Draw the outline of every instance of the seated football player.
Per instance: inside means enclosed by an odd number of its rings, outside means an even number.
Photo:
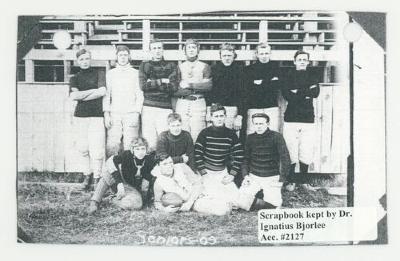
[[[194,171],[194,146],[192,138],[190,133],[182,129],[182,117],[177,113],[172,113],[167,117],[168,126],[169,130],[162,132],[158,138],[156,149],[156,155],[164,155],[171,156],[175,165],[177,163],[182,163],[187,164]]]
[[[159,168],[159,173],[154,184],[154,205],[156,209],[170,213],[173,213],[179,211],[189,211],[192,209],[197,212],[205,214],[216,215],[222,216],[230,213],[231,209],[230,205],[226,202],[208,196],[203,193],[204,189],[202,185],[200,176],[196,175],[186,164],[174,164],[172,159],[170,156],[160,155],[158,166]]]
[[[106,162],[106,172],[100,180],[92,197],[88,211],[89,215],[95,212],[99,209],[99,204],[106,193],[110,188],[115,191],[116,189],[116,197],[112,199],[112,203],[121,208],[127,210],[136,210],[140,209],[147,203],[151,196],[152,187],[155,178],[151,175],[151,171],[155,165],[154,154],[147,154],[148,148],[148,144],[145,139],[138,137],[132,142],[130,150],[126,150],[119,154],[111,157]]]

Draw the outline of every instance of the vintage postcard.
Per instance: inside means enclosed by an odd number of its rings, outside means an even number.
[[[22,244],[81,244],[96,245],[230,247],[314,246],[388,244],[386,169],[386,13],[324,10],[292,9],[285,8],[281,10],[256,9],[144,13],[120,14],[63,14],[19,15],[16,70],[17,174],[17,241]]]

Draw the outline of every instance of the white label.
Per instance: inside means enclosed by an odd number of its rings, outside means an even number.
[[[291,243],[314,242],[354,241],[373,240],[377,239],[377,210],[374,208],[345,208],[314,208],[292,209],[267,209],[258,211],[258,237],[260,243]]]

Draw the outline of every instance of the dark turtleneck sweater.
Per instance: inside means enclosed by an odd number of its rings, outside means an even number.
[[[77,74],[70,78],[70,89],[75,87],[79,91],[86,91],[92,89],[97,89],[100,87],[105,87],[106,85],[105,76],[104,72],[95,68],[90,68],[86,69],[81,69]],[[103,110],[102,103],[103,97],[87,101],[79,100],[75,109],[74,117],[103,117]]]
[[[249,135],[246,140],[244,162],[242,166],[242,174],[246,175],[250,173],[262,177],[266,177],[280,175],[280,181],[284,181],[289,171],[290,165],[290,157],[284,138],[280,133],[268,129],[262,134],[253,133]]]
[[[195,143],[195,160],[196,166],[200,173],[204,174],[207,169],[214,171],[219,171],[225,169],[230,164],[231,167],[230,174],[235,175],[239,173],[243,159],[243,147],[236,135],[234,130],[228,129],[226,126],[220,127],[209,126],[201,131]]]
[[[142,160],[135,158],[130,149],[122,152],[117,155],[113,156],[113,161],[115,166],[119,171],[114,172],[112,175],[117,183],[125,182],[131,186],[137,188],[140,192],[143,178],[151,182],[153,179],[151,172],[155,165],[154,153],[146,155]],[[140,176],[136,175],[138,171],[138,166],[141,166],[140,171]]]
[[[163,60],[159,61],[151,61],[143,61],[139,68],[139,81],[140,87],[144,94],[144,101],[143,105],[146,106],[171,109],[172,107],[171,102],[171,98],[173,94],[178,88],[178,76],[177,67],[174,63]],[[162,78],[169,79],[169,83],[161,83]]]
[[[219,103],[224,106],[234,106],[238,107],[238,114],[243,116],[243,91],[244,73],[244,69],[241,65],[234,62],[229,66],[225,66],[221,61],[211,67],[212,87],[207,98],[207,106],[211,105],[213,103]]]
[[[174,164],[179,163],[183,163],[182,155],[185,154],[190,158],[186,164],[194,170],[194,146],[192,138],[189,132],[183,130],[180,134],[176,136],[167,131],[162,132],[159,137],[157,143],[156,151],[157,155],[167,155],[172,157]]]
[[[278,89],[279,89],[277,80],[271,80],[275,77],[278,77],[277,70],[271,64],[271,62],[265,63],[260,63],[259,61],[246,67],[245,68],[245,74],[246,78],[245,83],[245,109],[258,109],[265,108],[278,107],[277,94],[278,96]],[[253,82],[258,80],[262,80],[260,85]]]
[[[283,81],[282,92],[283,97],[287,100],[288,104],[284,116],[284,122],[291,122],[314,123],[314,115],[313,98],[317,98],[320,92],[320,89],[318,85],[319,80],[318,79],[317,74],[309,69],[305,70],[289,70]],[[310,87],[316,84],[316,87],[310,89]],[[297,90],[296,94],[292,90]]]

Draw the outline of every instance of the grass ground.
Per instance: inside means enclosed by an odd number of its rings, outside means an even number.
[[[18,190],[18,224],[35,243],[61,244],[108,244],[131,245],[183,245],[252,246],[259,245],[257,238],[257,212],[234,211],[230,216],[220,217],[199,215],[193,212],[168,214],[157,211],[152,207],[133,212],[120,210],[106,199],[101,203],[101,211],[93,216],[87,215],[86,211],[92,193],[84,193],[69,189],[64,189],[43,183],[29,184],[19,182]],[[305,191],[299,187],[294,192],[283,192],[284,207],[292,208],[313,207],[339,207],[346,206],[346,197],[329,195],[324,189],[313,191]]]

